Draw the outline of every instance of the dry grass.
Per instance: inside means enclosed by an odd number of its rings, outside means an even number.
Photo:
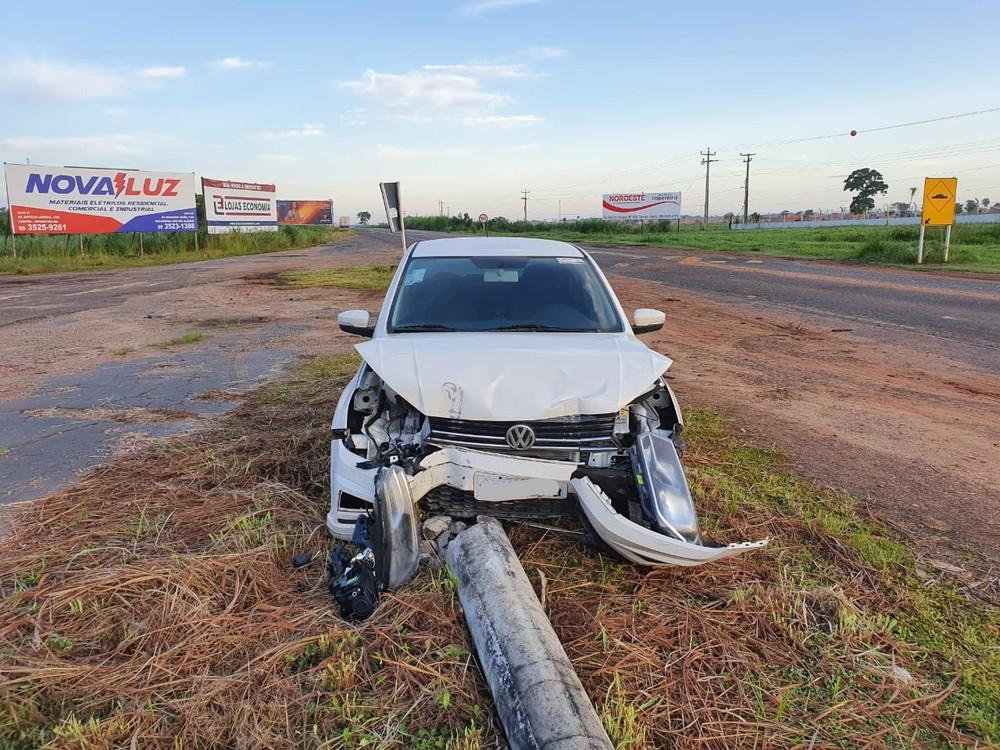
[[[215,427],[156,444],[86,478],[74,488],[19,510],[0,549],[0,747],[204,747],[483,748],[503,746],[447,572],[423,571],[411,585],[385,600],[373,619],[356,628],[339,620],[319,562],[331,545],[324,527],[329,418],[340,386],[356,365],[350,356],[307,360],[289,382],[265,388]],[[549,615],[620,748],[975,746],[998,740],[995,715],[997,619],[986,606],[943,581],[929,578],[885,530],[861,518],[848,499],[830,495],[780,470],[776,458],[734,441],[713,414],[695,414],[690,432],[692,481],[711,533],[732,528],[732,539],[771,535],[776,541],[764,551],[703,569],[646,571],[612,563],[549,530],[522,526],[511,533],[532,580],[545,571]],[[296,572],[289,559],[307,549],[317,561]]]

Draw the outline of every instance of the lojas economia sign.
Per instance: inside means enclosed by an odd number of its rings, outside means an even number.
[[[121,232],[194,232],[197,228],[194,174],[96,168],[56,167],[37,165],[4,164],[4,169],[13,234],[101,234]]]
[[[274,184],[202,178],[206,214],[207,230],[209,234],[218,234],[238,232],[272,232],[278,229],[276,189]]]

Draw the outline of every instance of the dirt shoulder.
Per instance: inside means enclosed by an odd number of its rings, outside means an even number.
[[[949,359],[842,330],[844,321],[788,312],[772,306],[733,304],[649,282],[613,277],[625,307],[650,306],[667,310],[668,325],[662,332],[646,337],[646,342],[676,359],[672,373],[685,407],[708,404],[724,411],[752,436],[793,456],[799,469],[820,482],[868,498],[876,513],[899,527],[932,556],[945,556],[962,566],[985,567],[965,554],[974,552],[997,564],[1000,535],[997,489],[1000,484],[1000,376],[956,366]],[[335,313],[352,305],[377,310],[380,296],[328,288],[288,288],[274,283],[280,271],[396,262],[399,252],[393,243],[373,247],[360,244],[334,256],[305,251],[292,256],[258,256],[230,261],[222,274],[210,272],[183,289],[138,292],[111,306],[17,323],[4,327],[5,357],[0,366],[0,403],[25,397],[57,379],[81,375],[117,363],[146,362],[161,372],[177,365],[153,345],[193,330],[207,334],[205,340],[185,352],[217,347],[221,358],[239,362],[238,371],[260,351],[323,353],[348,350],[354,340],[337,330]]]
[[[957,370],[951,361],[901,346],[876,341],[843,329],[843,321],[713,301],[707,297],[666,288],[661,285],[615,277],[613,283],[626,309],[647,305],[667,310],[667,328],[647,338],[647,343],[674,358],[673,383],[685,405],[713,405],[735,419],[744,431],[792,456],[801,471],[825,485],[867,498],[876,514],[895,525],[932,556],[946,556],[960,564],[987,568],[1000,563],[997,543],[1000,538],[1000,432],[1000,376],[968,369]]]

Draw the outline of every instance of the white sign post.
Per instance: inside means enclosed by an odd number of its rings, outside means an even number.
[[[407,250],[404,219],[401,207],[401,192],[400,181],[386,183],[381,181],[380,186],[387,218],[391,232],[400,232],[402,248],[404,256]]]

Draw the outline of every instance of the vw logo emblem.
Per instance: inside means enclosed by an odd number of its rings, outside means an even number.
[[[523,424],[514,424],[506,432],[505,438],[508,445],[515,450],[524,450],[532,447],[535,442],[535,435],[534,431],[530,426]]]

